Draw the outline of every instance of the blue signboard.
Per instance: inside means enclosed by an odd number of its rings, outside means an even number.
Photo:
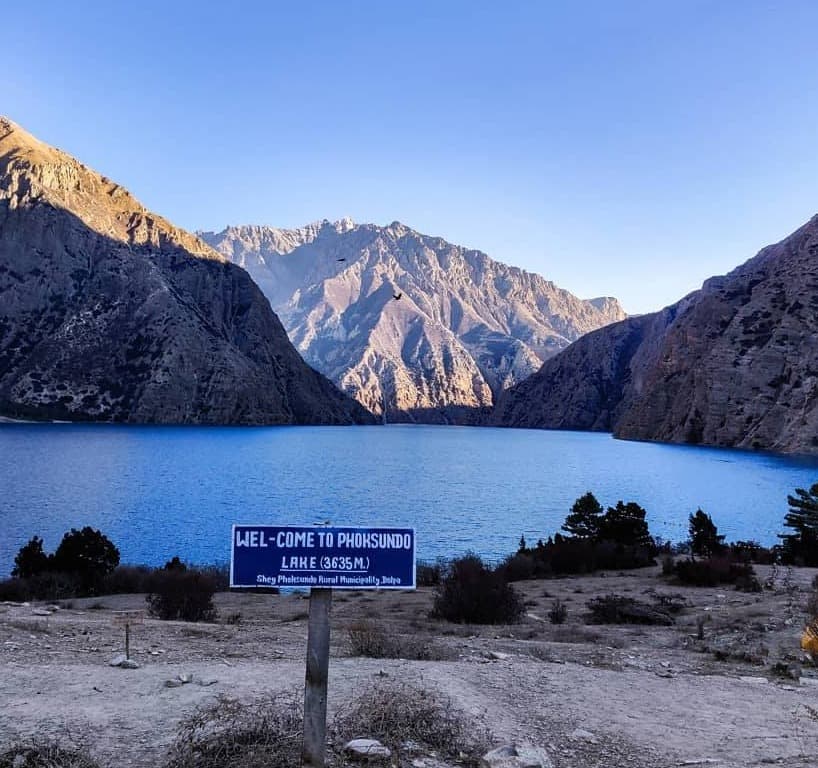
[[[234,525],[232,530],[230,587],[309,587],[339,589],[412,589],[416,588],[415,571],[415,534],[412,528],[380,528],[301,526],[266,526]]]

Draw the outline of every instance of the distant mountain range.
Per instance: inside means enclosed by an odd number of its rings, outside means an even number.
[[[0,120],[0,415],[29,418],[164,423],[226,424],[359,423],[371,421],[371,415],[302,361],[262,293],[248,275],[197,238],[147,210],[124,189],[66,154],[38,141],[6,118]]]
[[[453,245],[440,238],[424,235],[396,221],[385,227],[343,220],[332,223],[326,220],[295,230],[258,226],[229,227],[218,233],[197,233],[218,252],[247,270],[265,293],[303,357],[371,411],[392,420],[444,422],[469,420],[473,410],[489,408],[505,388],[525,380],[547,360],[585,333],[626,316],[615,298],[579,299],[540,276],[493,260],[482,252]]]
[[[546,362],[539,372],[502,395],[490,420],[494,425],[614,431],[617,437],[818,454],[818,215],[783,241],[768,247],[726,276],[711,278],[697,291],[659,312],[627,319],[584,336],[561,354]]]

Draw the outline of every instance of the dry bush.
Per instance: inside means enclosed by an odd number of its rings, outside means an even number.
[[[74,747],[63,747],[56,743],[48,742],[32,742],[12,745],[0,753],[0,768],[99,768],[98,763],[82,750]]]
[[[295,693],[282,696],[265,698],[249,703],[241,703],[222,695],[212,704],[200,708],[179,724],[176,738],[170,749],[166,768],[290,768],[300,763],[302,742],[303,714],[301,703]]]
[[[405,636],[389,632],[381,625],[368,620],[361,620],[353,623],[347,629],[347,638],[351,655],[373,658],[405,659],[416,660],[442,660],[442,652],[425,639],[416,635],[410,636]]]
[[[689,586],[704,587],[714,587],[724,584],[734,584],[737,590],[748,592],[762,592],[762,586],[758,579],[754,568],[748,563],[731,561],[728,557],[711,557],[706,559],[697,559],[690,558],[678,561],[674,567],[675,576],[678,582]]]
[[[427,561],[421,561],[416,564],[416,582],[418,586],[426,586],[435,587],[439,585],[444,574],[447,568],[447,564],[445,560],[439,559],[433,562]]]
[[[550,638],[553,642],[569,644],[594,644],[602,642],[603,636],[600,632],[578,625],[563,625],[554,628]]]
[[[364,737],[377,739],[398,755],[408,742],[413,742],[429,750],[471,765],[477,765],[479,758],[488,748],[489,740],[486,730],[457,710],[449,699],[434,692],[404,683],[374,683],[348,707],[337,713],[332,724],[333,741],[339,750],[348,740]]]
[[[203,621],[214,621],[216,613],[212,600],[217,585],[210,574],[194,569],[165,568],[154,572],[148,581],[149,593],[146,597],[150,614],[164,620]]]
[[[542,644],[531,644],[527,649],[529,656],[542,662],[551,663],[555,661],[555,657],[549,646]]]
[[[137,594],[147,592],[149,588],[148,581],[154,570],[147,566],[119,565],[103,579],[101,594]]]
[[[650,605],[622,595],[611,594],[590,600],[587,605],[590,613],[590,623],[601,624],[632,624],[669,625],[674,623],[673,618],[664,610],[659,607]]]
[[[23,602],[31,599],[32,595],[31,591],[28,585],[27,580],[15,577],[3,580],[0,580],[0,601]]]
[[[507,581],[501,569],[494,570],[489,567],[476,555],[470,554],[452,561],[436,592],[432,614],[432,618],[442,618],[455,623],[480,624],[509,624],[518,622],[524,611],[523,601]]]
[[[548,613],[549,619],[552,624],[563,624],[567,617],[567,606],[563,601],[556,599],[553,603],[551,608]]]

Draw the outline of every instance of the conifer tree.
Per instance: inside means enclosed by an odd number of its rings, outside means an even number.
[[[713,523],[712,518],[701,509],[697,509],[696,513],[689,515],[689,532],[692,554],[704,557],[711,557],[721,552],[724,548],[724,536],[718,534],[717,526]]]
[[[809,490],[797,488],[795,496],[788,495],[789,511],[785,517],[785,527],[792,529],[793,533],[778,534],[782,541],[782,546],[785,559],[790,562],[795,562],[808,566],[818,566],[818,483],[814,483]]]
[[[603,511],[603,507],[590,490],[575,501],[566,519],[562,529],[573,537],[593,540],[597,538]]]
[[[653,550],[655,544],[650,534],[646,519],[646,510],[635,502],[624,503],[620,499],[615,507],[609,507],[604,516],[600,519],[599,538],[610,541],[623,546],[643,546]]]

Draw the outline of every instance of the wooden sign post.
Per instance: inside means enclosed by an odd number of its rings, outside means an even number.
[[[304,726],[302,756],[302,765],[306,768],[324,768],[326,744],[326,724],[330,631],[330,618],[332,590],[327,588],[311,589],[308,628],[304,708]]]
[[[310,588],[304,705],[304,725],[301,765],[305,768],[325,768],[326,726],[330,631],[330,614],[333,589],[416,589],[415,532],[413,528],[356,527],[272,526],[234,525],[232,533],[230,577],[230,588]]]
[[[130,628],[132,624],[142,624],[144,620],[144,611],[132,610],[130,611],[118,611],[113,613],[112,621],[115,626],[124,626],[125,630],[125,655],[126,659],[130,659]]]

